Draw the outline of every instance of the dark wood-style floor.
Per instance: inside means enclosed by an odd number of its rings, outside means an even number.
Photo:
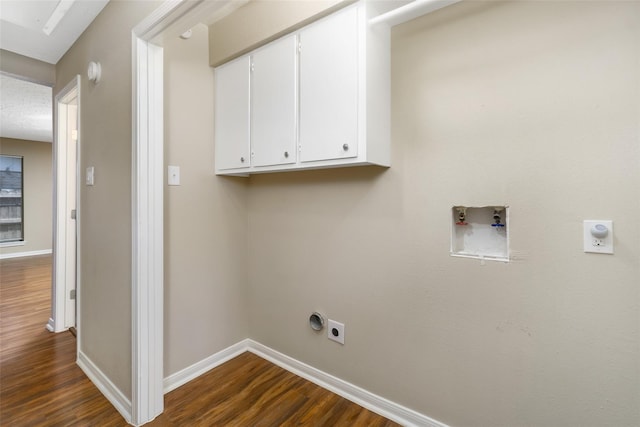
[[[50,315],[51,291],[51,256],[34,257],[0,260],[0,426],[124,426],[128,424],[89,380],[75,363],[75,338],[68,332],[53,334],[44,329]],[[245,353],[165,395],[165,412],[148,425],[158,427],[193,426],[398,426],[392,422],[282,369],[250,353]]]

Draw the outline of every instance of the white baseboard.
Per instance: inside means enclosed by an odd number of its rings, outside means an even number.
[[[50,332],[55,332],[54,321],[52,318],[49,318],[48,322],[46,326],[46,329]]]
[[[363,389],[355,385],[317,369],[252,340],[248,340],[249,351],[287,370],[351,401],[357,404],[404,426],[449,427],[436,420]]]
[[[165,378],[163,382],[164,393],[167,393],[194,379],[208,371],[234,358],[248,350],[248,340],[245,339],[200,361]]]
[[[8,253],[4,254],[0,254],[0,259],[6,259],[24,257],[43,255],[49,254],[53,253],[51,249],[44,249],[46,250],[41,250],[24,252]]]
[[[87,376],[124,418],[129,423],[131,423],[132,417],[132,403],[87,356],[83,352],[78,352],[77,364]]]
[[[163,384],[164,392],[167,393],[185,384],[210,370],[247,351],[251,352],[271,362],[292,373],[308,380],[361,406],[404,426],[411,427],[449,427],[443,423],[370,392],[355,385],[306,364],[250,339],[245,339],[190,366],[165,378]],[[79,351],[77,363],[84,372],[127,421],[131,423],[131,402],[121,392],[86,355]]]
[[[310,381],[357,404],[404,426],[447,427],[447,425],[361,388],[290,357],[250,339],[245,339],[164,379],[164,389],[167,393],[246,351],[249,351],[277,365],[284,369]]]

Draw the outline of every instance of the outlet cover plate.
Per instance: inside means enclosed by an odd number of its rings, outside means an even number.
[[[613,254],[613,221],[609,220],[585,220],[583,226],[584,252],[588,253]],[[593,236],[591,230],[595,225],[600,225],[606,227],[608,231],[606,236],[600,238]]]
[[[345,325],[339,322],[329,319],[328,322],[328,338],[341,344],[344,345],[344,341]]]

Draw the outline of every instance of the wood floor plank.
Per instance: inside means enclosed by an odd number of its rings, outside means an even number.
[[[42,256],[0,260],[0,426],[57,426],[94,425],[93,420],[104,419],[106,425],[123,426],[127,425],[124,419],[88,379],[76,364],[76,339],[69,333],[50,334],[45,328],[50,316],[51,304],[51,280],[52,260],[50,255]]]
[[[76,339],[68,332],[53,334],[44,329],[50,315],[51,295],[51,256],[34,257],[0,260],[0,426],[22,427],[79,426],[122,427],[128,424],[76,365]],[[209,426],[242,427],[307,426],[390,427],[398,425],[339,396],[315,385],[251,353],[246,352],[165,395],[165,412],[147,426],[156,427]]]

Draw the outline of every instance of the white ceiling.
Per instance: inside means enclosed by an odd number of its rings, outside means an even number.
[[[55,65],[106,5],[109,0],[0,0],[0,48]]]
[[[3,75],[0,75],[0,137],[47,142],[52,142],[53,135],[52,126],[52,91],[50,87]]]
[[[106,5],[109,0],[0,0],[0,49],[9,51],[55,65]],[[47,142],[52,142],[52,88],[0,74],[0,137]]]

